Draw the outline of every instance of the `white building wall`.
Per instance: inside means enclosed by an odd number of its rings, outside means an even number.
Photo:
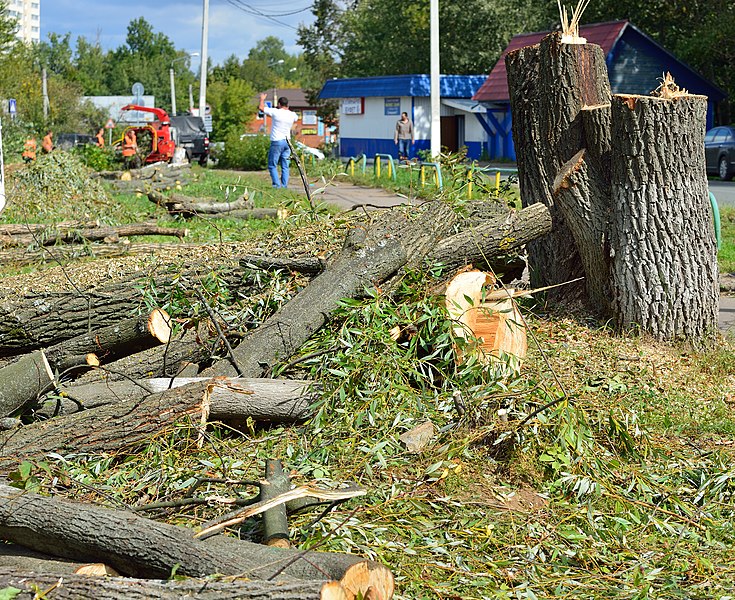
[[[15,35],[20,39],[26,42],[40,42],[41,37],[40,30],[41,25],[40,18],[40,6],[41,0],[8,0],[7,3],[9,16],[18,20],[18,28]]]
[[[365,97],[364,102],[364,113],[360,115],[346,114],[340,114],[340,135],[349,138],[393,139],[396,123],[401,115],[385,115],[385,102],[383,97]],[[400,112],[406,112],[411,116],[411,97],[400,97]]]

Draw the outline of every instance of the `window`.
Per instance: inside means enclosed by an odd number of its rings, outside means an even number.
[[[715,138],[715,142],[723,142],[727,140],[729,136],[729,133],[727,129],[721,128],[718,131],[717,135]]]
[[[704,140],[706,142],[712,142],[718,132],[718,129],[713,129],[706,133]]]
[[[34,33],[39,32],[39,27],[37,26],[33,26],[32,28],[31,26],[31,31]]]
[[[38,21],[39,19],[39,15],[35,14],[32,14],[31,16],[31,20],[34,21]]]

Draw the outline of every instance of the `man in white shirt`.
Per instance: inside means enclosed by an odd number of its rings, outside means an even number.
[[[278,108],[270,108],[265,106],[265,100],[268,94],[260,93],[259,110],[272,118],[272,124],[270,138],[270,147],[268,157],[268,167],[274,188],[287,187],[289,176],[289,161],[291,153],[288,143],[293,125],[298,118],[297,114],[289,110],[287,97],[278,98]],[[279,179],[278,167],[279,163],[281,167],[281,173]]]

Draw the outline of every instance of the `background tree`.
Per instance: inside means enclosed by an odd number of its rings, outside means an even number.
[[[209,101],[212,107],[213,123],[212,138],[216,141],[223,140],[229,134],[233,132],[240,134],[245,132],[246,125],[255,115],[257,108],[255,103],[256,91],[243,79],[232,78],[227,82],[216,81],[209,86],[208,95]]]

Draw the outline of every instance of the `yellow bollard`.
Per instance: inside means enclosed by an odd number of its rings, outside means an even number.
[[[501,174],[498,170],[498,172],[496,172],[495,183],[495,197],[499,196],[499,191],[501,178]]]
[[[473,181],[472,172],[471,169],[468,173],[467,193],[467,197],[468,199],[472,199],[473,193]]]
[[[379,178],[380,178],[381,166],[381,162],[379,157],[377,157],[376,160],[376,177]]]
[[[425,185],[425,167],[422,165],[420,168],[420,177],[421,187],[424,187]]]
[[[354,173],[355,161],[352,159],[350,159],[349,163],[350,171],[350,175],[354,177]]]
[[[388,169],[388,177],[391,178],[392,178],[392,164],[390,160],[387,161]]]

